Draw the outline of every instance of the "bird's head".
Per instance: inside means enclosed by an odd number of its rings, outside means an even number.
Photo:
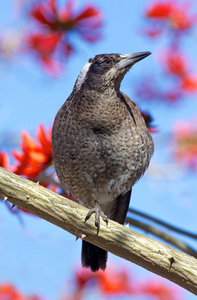
[[[87,64],[83,67],[79,75],[75,84],[75,89],[78,91],[84,88],[98,90],[103,90],[111,87],[119,91],[120,84],[124,76],[129,69],[137,62],[143,59],[152,53],[147,51],[145,52],[131,53],[122,55],[118,54],[101,54],[97,55],[89,60]]]

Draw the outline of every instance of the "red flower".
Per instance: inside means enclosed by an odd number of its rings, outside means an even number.
[[[34,49],[40,53],[41,57],[43,57],[49,55],[54,52],[56,48],[61,37],[60,35],[55,32],[53,33],[49,33],[44,35],[39,33],[32,34],[29,39],[29,43],[32,49]]]
[[[189,74],[185,75],[187,76],[182,77],[181,82],[181,87],[184,91],[189,92],[197,92],[197,75]]]
[[[100,291],[101,295],[105,295],[109,297],[114,295],[115,296],[119,295],[136,296],[137,298],[147,296],[154,297],[154,299],[163,300],[178,300],[182,299],[177,289],[173,288],[161,281],[155,280],[149,281],[141,284],[140,282],[133,277],[131,278],[128,271],[123,269],[122,268],[118,270],[112,267],[108,267],[104,272],[100,270],[96,273],[92,273],[89,269],[81,269],[75,273],[76,285],[75,291],[73,296],[68,299],[81,299],[82,296],[84,297],[86,289],[90,288],[92,293],[94,286],[97,292]]]
[[[52,28],[54,28],[58,22],[57,15],[57,11],[56,0],[46,0],[45,3],[39,3],[35,4],[34,8],[31,9],[30,15],[39,22]]]
[[[191,4],[187,2],[186,2],[182,4],[182,8],[180,5],[174,6],[174,9],[169,19],[171,24],[172,28],[180,30],[186,30],[191,28],[194,23],[196,23],[196,15],[194,16],[191,15],[189,11]]]
[[[174,151],[175,159],[182,164],[191,169],[196,170],[197,170],[197,122],[195,121],[191,122],[191,123],[184,121],[178,121],[174,126],[174,131],[173,129],[174,137]]]
[[[75,273],[77,286],[78,289],[82,289],[88,286],[92,283],[92,285],[97,285],[100,291],[104,294],[109,294],[113,295],[118,294],[127,294],[134,293],[134,291],[129,281],[129,277],[128,273],[124,270],[118,271],[109,267],[108,268],[105,272],[104,272],[100,270],[96,273],[92,273],[89,269],[82,269],[78,272]]]
[[[39,300],[39,299],[41,300],[41,298],[37,296],[33,296],[23,297],[23,295],[12,285],[8,283],[5,283],[0,285],[0,299],[3,300]]]
[[[47,0],[43,3],[41,2],[36,4],[31,10],[30,15],[33,19],[37,21],[38,27],[37,33],[30,35],[27,40],[31,49],[35,51],[41,60],[42,64],[46,65],[46,69],[50,71],[53,75],[57,75],[58,67],[63,66],[54,59],[58,51],[65,57],[68,57],[74,50],[73,46],[68,39],[70,31],[79,33],[84,40],[91,42],[97,41],[100,37],[99,31],[101,26],[101,12],[92,5],[87,6],[78,13],[75,12],[73,0],[68,0],[66,5],[58,11],[57,7],[56,0]]]
[[[10,284],[8,284],[4,283],[6,284],[1,284],[0,287],[0,297],[2,300],[5,299],[5,300],[9,298],[10,300],[14,299],[18,300],[22,300],[22,295]]]
[[[165,2],[156,2],[150,6],[147,10],[146,15],[149,18],[155,18],[164,19],[169,18],[172,13],[174,9],[174,5],[172,1],[167,1]]]
[[[185,75],[187,73],[188,69],[188,64],[187,60],[183,55],[182,53],[174,49],[169,49],[171,50],[165,51],[167,52],[161,55],[163,56],[162,58],[164,67],[165,67],[168,73],[181,77]]]
[[[155,299],[162,300],[177,300],[181,299],[181,297],[177,289],[173,288],[171,288],[167,285],[165,285],[162,281],[158,281],[148,280],[146,284],[141,286],[141,291],[142,295],[144,293],[147,295],[153,296]]]
[[[24,131],[22,134],[22,143],[21,147],[22,153],[13,150],[12,153],[15,158],[18,162],[17,166],[15,167],[14,172],[19,175],[24,175],[30,179],[34,179],[39,173],[47,168],[52,162],[51,136],[51,128],[47,133],[42,124],[40,124],[36,135],[38,140],[36,141],[30,137],[28,133]]]
[[[105,272],[99,272],[99,279],[98,284],[100,289],[103,294],[111,295],[124,294],[135,294],[135,290],[132,286],[131,282],[129,278],[129,274],[124,270],[120,270],[118,271],[109,267],[108,268]]]
[[[39,57],[43,68],[49,75],[54,76],[58,76],[63,68],[63,64],[56,60],[53,56],[53,54],[56,49],[61,38],[61,35],[55,32],[53,33],[44,34],[36,33],[31,35],[28,40],[30,47],[38,53],[39,53]],[[69,45],[67,43],[67,47],[64,52],[69,53],[71,52],[66,51],[67,48],[68,50]]]
[[[153,31],[157,30],[157,32],[159,31],[155,27],[159,26],[160,31],[159,34],[163,29],[164,22],[166,22],[166,25],[170,25],[172,29],[176,31],[177,30],[181,31],[189,29],[196,23],[196,16],[192,15],[191,14],[190,10],[191,6],[191,4],[187,2],[183,3],[177,3],[177,1],[165,0],[167,1],[156,1],[149,6],[146,13],[146,17],[153,20],[155,22],[153,27],[152,29]],[[148,32],[150,31],[152,30],[148,30]]]
[[[177,80],[177,85],[174,89],[174,91],[168,92],[166,94],[166,99],[170,100],[171,102],[173,101],[177,101],[177,99],[181,99],[181,96],[184,96],[184,92],[190,92],[188,93],[197,92],[197,76],[190,73],[190,68],[189,64],[187,60],[180,51],[176,51],[178,50],[172,48],[162,55],[162,62],[165,69],[169,75],[174,75],[177,77],[178,81]]]
[[[0,150],[0,166],[4,168],[9,170],[11,169],[10,164],[9,157],[7,153],[5,152],[1,152]]]
[[[98,273],[101,271],[94,273],[92,272],[88,269],[80,269],[80,270],[75,272],[75,278],[77,289],[81,289],[85,288],[86,285],[90,283],[90,281],[94,280],[98,280]]]

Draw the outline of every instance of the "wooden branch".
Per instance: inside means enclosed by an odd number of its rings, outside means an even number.
[[[170,244],[174,246],[180,250],[183,251],[188,254],[193,256],[193,257],[197,258],[197,252],[192,248],[185,243],[178,239],[152,226],[134,219],[132,218],[126,218],[126,222],[130,224],[132,226],[134,226],[143,230],[147,233],[147,232],[152,234],[156,236]]]
[[[78,237],[84,237],[84,239],[114,254],[143,267],[174,282],[193,293],[197,295],[197,259],[155,240],[133,231],[127,227],[110,220],[108,227],[101,219],[101,227],[98,237],[96,234],[96,229],[94,225],[94,219],[92,216],[85,224],[84,220],[88,210],[82,206],[51,191],[39,185],[14,174],[0,167],[0,197],[46,220],[64,229]]]

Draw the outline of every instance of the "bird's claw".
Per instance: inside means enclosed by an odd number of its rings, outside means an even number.
[[[108,219],[107,217],[102,210],[100,206],[96,203],[95,207],[94,208],[89,210],[88,214],[86,215],[85,222],[90,218],[93,213],[95,213],[95,225],[97,228],[97,235],[98,235],[100,227],[100,218],[101,216],[103,220],[108,226]]]

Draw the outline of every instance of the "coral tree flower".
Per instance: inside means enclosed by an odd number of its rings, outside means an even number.
[[[188,73],[190,74],[185,74],[187,75],[183,77],[181,83],[181,88],[185,91],[190,93],[197,92],[197,76],[196,74],[192,74]]]
[[[168,50],[160,49],[160,60],[164,74],[168,76],[168,79],[172,79],[170,85],[165,84],[165,87],[161,87],[161,83],[157,86],[156,82],[147,82],[143,83],[138,91],[139,96],[149,101],[152,100],[162,100],[172,104],[179,101],[186,95],[197,92],[197,77],[195,73],[192,73],[187,57],[180,51],[181,39],[185,33],[194,28],[197,22],[197,15],[192,10],[192,5],[189,1],[173,0],[154,0],[147,8],[145,13],[146,21],[148,21],[147,25],[145,29],[145,34],[152,38],[158,38],[166,30],[169,32],[167,37],[170,43]]]
[[[0,152],[0,166],[1,166],[14,172],[15,174],[24,176],[31,180],[38,181],[38,177],[42,186],[48,187],[50,186],[52,190],[56,191],[58,186],[55,180],[51,180],[51,175],[46,172],[46,174],[44,173],[52,164],[52,156],[51,139],[51,135],[52,129],[46,130],[42,124],[40,124],[37,131],[36,136],[37,140],[34,140],[26,131],[22,132],[22,137],[21,152],[13,150],[12,153],[16,161],[16,165],[10,166],[9,158],[7,152]],[[19,210],[21,210],[27,213],[27,211],[20,208],[13,210],[11,206],[6,201],[5,203],[12,213],[16,213],[17,214]],[[53,170],[52,174],[55,172]]]
[[[85,295],[84,293],[86,289],[90,288],[92,293],[93,288],[96,287],[98,293],[98,290],[102,296],[103,295],[109,297],[115,295],[115,296],[119,295],[127,295],[133,299],[133,297],[140,298],[140,296],[145,297],[149,297],[160,300],[169,300],[167,299],[175,300],[182,299],[178,289],[174,288],[169,285],[166,285],[164,281],[156,280],[149,280],[146,282],[140,283],[134,276],[131,278],[128,271],[122,268],[118,270],[113,266],[108,267],[105,272],[100,271],[93,273],[88,269],[81,269],[75,272],[75,295],[73,295],[72,299],[80,299],[81,295]]]
[[[195,170],[197,170],[197,122],[195,121],[191,122],[181,121],[183,120],[176,122],[173,132],[174,136],[175,147],[175,151],[174,153],[176,160],[182,164],[190,169]]]
[[[81,290],[90,285],[94,285],[96,284],[101,292],[106,295],[128,294],[132,294],[134,292],[132,286],[130,282],[128,272],[127,274],[126,270],[122,270],[118,271],[111,267],[109,267],[105,272],[99,271],[93,274],[90,270],[86,269],[82,269],[75,273],[76,279],[76,288]]]
[[[143,294],[143,291],[145,295],[149,295],[150,297],[154,297],[154,299],[163,300],[178,300],[182,298],[179,292],[179,290],[175,289],[174,286],[168,286],[164,284],[165,283],[159,280],[148,280],[146,283],[141,286],[141,290]]]
[[[167,72],[171,74],[176,75],[180,77],[185,75],[188,71],[188,62],[181,52],[174,49],[169,49],[171,50],[165,51],[167,52],[161,55],[164,57],[163,62],[164,67],[165,67]]]
[[[162,57],[163,64],[168,74],[176,76],[179,80],[179,86],[178,88],[185,92],[187,92],[192,93],[197,91],[197,77],[196,75],[191,73],[189,63],[185,56],[179,51],[175,49],[170,49],[170,50],[163,54],[163,59]]]
[[[2,151],[2,153],[0,150],[0,166],[6,169],[10,170],[11,166],[10,168],[10,163],[8,154],[6,152]]]
[[[44,3],[40,2],[34,5],[30,13],[31,18],[38,24],[37,33],[32,33],[28,38],[28,43],[31,49],[36,52],[42,63],[49,72],[54,75],[57,75],[58,71],[62,66],[60,62],[56,60],[55,56],[57,56],[57,50],[64,57],[68,57],[74,50],[73,45],[69,42],[70,32],[77,32],[81,37],[83,39],[89,42],[94,42],[100,39],[100,30],[102,18],[101,12],[92,5],[85,6],[79,13],[75,13],[74,0],[68,0],[65,6],[58,10],[56,0],[46,0]]]
[[[146,12],[146,17],[155,21],[155,23],[159,24],[164,25],[164,21],[166,24],[170,25],[171,29],[181,31],[190,29],[196,22],[196,16],[192,15],[191,14],[190,10],[191,6],[191,4],[187,2],[183,3],[179,3],[176,1],[167,0],[169,1],[156,1],[150,5]],[[152,28],[153,32],[156,28]]]
[[[17,164],[14,169],[14,172],[19,175],[25,175],[29,179],[34,179],[39,173],[47,168],[51,165],[52,161],[51,137],[51,129],[47,131],[41,123],[38,128],[36,136],[38,141],[36,141],[32,138],[30,136],[26,131],[22,132],[22,142],[21,149],[22,153],[14,150],[13,149],[12,153],[16,160]]]
[[[37,296],[26,296],[24,297],[14,286],[9,283],[3,283],[5,284],[0,284],[0,299],[3,300],[41,300],[41,298]]]

